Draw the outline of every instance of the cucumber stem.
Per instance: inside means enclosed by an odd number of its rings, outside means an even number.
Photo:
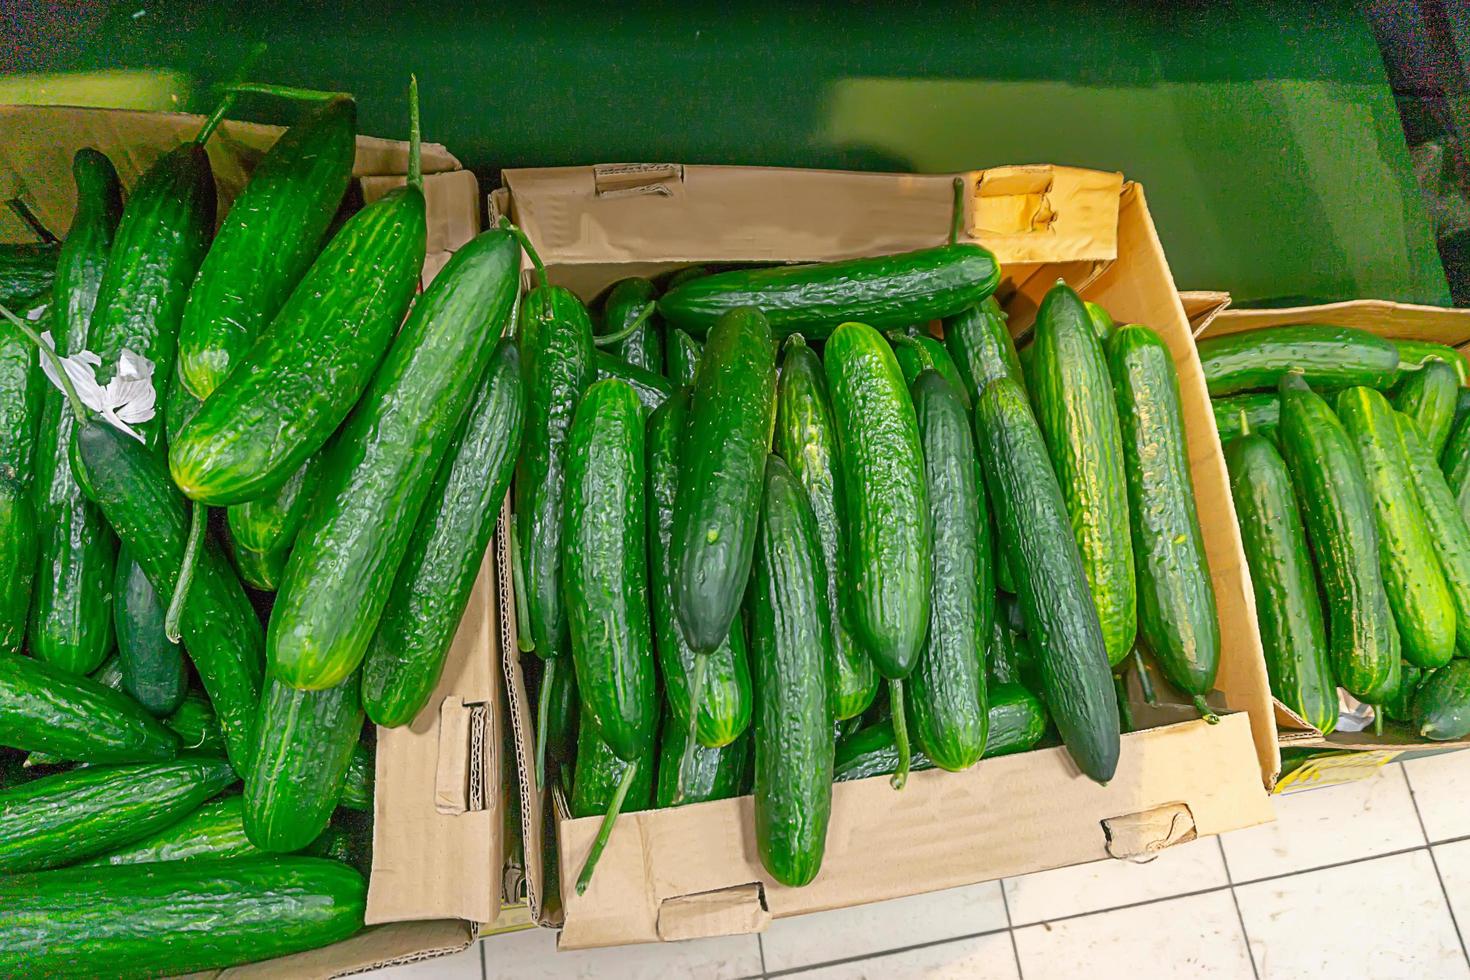
[[[543,671],[538,701],[536,724],[535,769],[536,786],[538,790],[544,787],[546,747],[549,730],[549,716],[551,704],[551,694],[555,680],[558,657],[549,657],[543,663]]]
[[[1141,690],[1146,703],[1152,706],[1157,704],[1157,698],[1153,684],[1141,651],[1136,646],[1131,653],[1134,662],[1134,666],[1138,673]]]
[[[516,607],[517,631],[517,648],[522,653],[534,651],[535,647],[532,639],[528,608],[525,599],[525,580],[515,518],[513,514],[509,524],[510,549],[511,551],[513,599]]]
[[[1376,736],[1382,736],[1384,728],[1384,709],[1382,705],[1374,705],[1374,731]]]
[[[597,863],[606,845],[632,782],[636,776],[640,763],[638,759],[630,764],[620,780],[608,810],[604,816],[596,837],[577,880],[575,890],[579,896],[584,894],[591,881]]]
[[[204,145],[213,134],[222,121],[225,115],[233,106],[237,97],[235,93],[227,91],[224,97],[203,124],[193,140],[194,145]]]
[[[530,258],[536,270],[540,288],[547,288],[549,284],[545,266],[539,254],[530,241],[528,236],[506,216],[501,216],[498,227],[510,232],[519,242]]]
[[[416,75],[411,73],[409,91],[410,135],[407,183],[421,191],[423,187],[421,156],[421,137],[418,89]]]
[[[953,180],[953,198],[951,224],[949,235],[949,244],[953,245],[957,243],[963,220],[963,195],[965,182],[963,177],[956,176]]]
[[[1219,717],[1208,705],[1203,695],[1194,695],[1192,699],[1194,705],[1199,712],[1204,720],[1209,724],[1214,725],[1219,723]]]
[[[656,309],[656,304],[653,300],[644,306],[639,314],[629,325],[614,333],[595,337],[594,345],[600,348],[612,346],[628,338],[645,324]]]
[[[1115,687],[1119,711],[1120,723],[1123,733],[1132,732],[1134,728],[1130,705],[1127,696],[1126,683],[1122,674],[1114,674]]]
[[[708,655],[696,653],[695,657],[694,670],[689,690],[689,718],[686,742],[680,763],[675,794],[672,803],[675,807],[684,801],[687,780],[694,760],[696,745],[698,714],[704,690]]]
[[[85,405],[78,394],[56,351],[46,344],[28,323],[3,305],[0,305],[0,313],[28,339],[38,350],[40,356],[49,360],[61,381],[64,392],[77,421],[85,425],[90,419]]]
[[[898,753],[898,765],[890,780],[890,784],[894,790],[903,790],[909,774],[911,763],[911,753],[906,723],[906,714],[903,698],[903,684],[901,679],[889,679],[889,697],[892,708],[892,717],[896,748]]]
[[[208,518],[208,507],[198,502],[193,502],[191,508],[190,528],[181,565],[165,616],[165,633],[170,643],[177,644],[181,641],[181,618],[193,581],[196,568],[198,564]]]
[[[339,98],[352,99],[351,93],[321,90],[254,82],[240,82],[223,86],[223,91],[241,94],[253,94],[268,95],[296,101],[327,101]]]
[[[1251,430],[1247,412],[1243,409],[1239,409],[1239,416],[1241,429],[1240,430],[1242,438],[1251,434]]]

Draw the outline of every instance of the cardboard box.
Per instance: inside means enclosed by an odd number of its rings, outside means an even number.
[[[493,922],[501,906],[503,812],[500,687],[497,579],[488,558],[430,704],[411,727],[378,730],[373,862],[366,921],[377,926],[332,947],[223,971],[238,977],[327,977],[459,951],[472,942],[481,924]],[[58,238],[65,236],[76,202],[70,162],[76,149],[93,145],[114,161],[126,188],[162,153],[193,135],[202,119],[187,115],[44,107],[0,107],[0,132],[6,153],[0,159],[0,197],[18,201]],[[422,154],[428,212],[427,280],[481,228],[478,183],[443,147],[427,143]],[[275,127],[226,122],[207,145],[221,200],[221,216],[245,182],[251,168],[281,131]],[[361,136],[355,166],[364,199],[370,201],[405,181],[407,144]],[[32,241],[35,233],[12,209],[0,209],[0,241]]]
[[[1124,736],[1118,775],[1106,788],[1082,777],[1059,747],[984,761],[966,773],[917,772],[899,794],[882,777],[836,785],[824,866],[811,886],[783,887],[765,873],[756,854],[749,797],[621,816],[586,895],[577,898],[572,887],[600,820],[570,819],[560,792],[549,798],[531,786],[532,717],[515,644],[507,638],[507,683],[520,768],[528,901],[541,924],[561,928],[564,949],[759,931],[774,918],[848,906],[1113,856],[1128,860],[1175,843],[1272,820],[1267,793],[1279,766],[1272,709],[1247,576],[1217,437],[1185,314],[1147,210],[1143,189],[1118,174],[1031,165],[966,173],[964,236],[993,248],[1003,265],[1002,295],[1014,333],[1025,335],[1044,292],[1061,276],[1123,320],[1149,323],[1169,342],[1179,368],[1192,468],[1224,630],[1217,702],[1224,716],[1214,727],[1179,705],[1161,705],[1147,715],[1151,728]],[[702,263],[825,260],[906,250],[942,242],[950,221],[953,175],[925,176],[675,165],[614,165],[507,171],[490,212],[511,214],[537,245],[551,279],[590,299],[617,278]]]

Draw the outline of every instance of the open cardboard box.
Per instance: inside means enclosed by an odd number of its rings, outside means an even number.
[[[1163,704],[1147,713],[1149,728],[1124,736],[1120,768],[1108,787],[1083,778],[1060,747],[987,760],[964,773],[920,772],[897,794],[882,777],[836,785],[824,868],[804,889],[781,886],[765,873],[756,853],[750,797],[620,817],[586,895],[576,897],[573,885],[600,820],[570,818],[562,795],[537,792],[532,782],[532,717],[516,645],[508,634],[503,648],[520,776],[528,902],[541,924],[562,929],[561,946],[577,948],[760,931],[774,918],[854,905],[1099,859],[1137,857],[1176,843],[1272,820],[1267,793],[1279,768],[1273,713],[1248,581],[1219,445],[1191,334],[1140,187],[1116,174],[1049,166],[1024,166],[965,173],[963,238],[981,241],[999,255],[1005,278],[1000,291],[1016,335],[1026,334],[1043,293],[1061,276],[1123,320],[1149,323],[1167,340],[1178,364],[1193,473],[1222,623],[1222,664],[1213,703],[1223,712],[1219,725],[1207,725],[1192,709]],[[551,279],[590,300],[616,279],[704,263],[812,261],[901,251],[940,243],[950,223],[953,177],[676,165],[609,165],[505,172],[505,188],[491,196],[491,215],[509,214],[535,242]],[[500,573],[508,579],[508,555],[500,549]]]
[[[350,939],[322,949],[222,971],[236,977],[331,977],[457,951],[472,942],[481,924],[493,922],[501,906],[503,804],[499,652],[497,577],[488,558],[432,700],[411,727],[378,730],[373,863],[366,911],[369,928]],[[110,156],[127,188],[155,159],[198,130],[200,116],[51,107],[0,107],[4,152],[0,159],[0,198],[18,202],[59,239],[64,236],[76,204],[70,162],[76,149],[91,145]],[[478,182],[441,146],[426,144],[422,153],[428,220],[426,282],[481,228]],[[220,215],[239,192],[255,162],[282,131],[275,127],[226,122],[207,145],[221,201]],[[369,202],[404,182],[408,146],[399,142],[360,136],[355,164],[363,198]],[[32,241],[36,234],[13,208],[0,208],[0,241]]]

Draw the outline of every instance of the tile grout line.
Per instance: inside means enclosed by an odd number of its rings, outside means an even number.
[[[1260,980],[1260,972],[1255,960],[1250,938],[1243,916],[1238,895],[1235,889],[1223,843],[1223,835],[1216,835],[1217,846],[1219,851],[1233,903],[1242,932],[1242,938],[1246,945],[1248,957],[1255,980]]]
[[[875,952],[861,955],[805,964],[771,972],[765,975],[771,978],[786,977],[808,971],[871,960],[893,955],[901,954],[946,944],[971,940],[1000,934],[1009,930],[1003,927],[975,933],[955,936]]]
[[[1432,844],[1429,839],[1423,817],[1417,803],[1417,799],[1412,780],[1402,762],[1398,762],[1399,767],[1410,794],[1412,804],[1423,836],[1426,842],[1426,847],[1449,914],[1462,950],[1462,954],[1470,966],[1470,951],[1467,946],[1440,870]]]
[[[760,960],[760,976],[764,978],[768,976],[763,941],[763,936],[759,931],[756,935]]]
[[[481,980],[488,980],[488,968],[486,962],[485,945],[485,937],[480,937],[477,944],[479,948],[479,956],[481,971]]]
[[[1009,936],[1017,969],[1018,980],[1024,980],[1024,972],[1019,955],[1018,943],[1015,934],[1015,926],[1009,908],[1008,899],[1006,895],[1005,878],[999,879],[1000,893],[1005,913],[1007,926],[1007,932]]]

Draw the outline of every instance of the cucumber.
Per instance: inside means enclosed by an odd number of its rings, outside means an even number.
[[[1041,434],[1020,385],[1004,377],[988,384],[976,402],[975,423],[978,446],[1002,544],[1014,563],[1019,602],[1030,644],[1036,652],[1045,700],[1068,752],[1084,774],[1103,784],[1115,773],[1120,745],[1117,702],[1102,631],[1061,494]]]
[[[1100,341],[1106,343],[1116,328],[1116,324],[1112,317],[1102,306],[1090,301],[1084,303],[1090,321],[1096,335]]]
[[[164,724],[178,736],[183,750],[199,755],[227,756],[227,748],[215,710],[208,698],[199,693],[191,691],[187,694],[177,710],[164,720]]]
[[[133,765],[90,766],[48,776],[0,792],[0,876],[60,866],[98,854],[142,838],[178,820],[237,780],[233,769],[222,759],[195,758]],[[0,921],[8,920],[15,909],[5,902],[7,913]]]
[[[1379,561],[1379,547],[1368,480],[1350,437],[1327,403],[1297,375],[1288,375],[1281,383],[1281,447],[1292,476],[1326,602],[1329,657],[1337,683],[1360,700],[1377,705],[1395,692],[1399,684],[1400,638],[1391,613]]]
[[[93,763],[120,763],[170,760],[178,753],[179,739],[132,700],[91,678],[76,675],[45,662],[14,655],[0,656],[0,744],[21,750],[46,753],[64,760]]]
[[[962,378],[948,350],[941,341],[920,331],[907,332],[891,331],[888,336],[906,383],[911,387],[925,369],[936,371],[952,384],[968,410],[971,406],[971,397],[966,383]]]
[[[229,507],[226,512],[231,538],[240,549],[278,556],[283,564],[295,541],[319,480],[320,472],[320,456],[312,456],[276,491],[258,499]]]
[[[506,496],[521,441],[524,396],[518,348],[512,339],[499,342],[453,442],[447,447],[364,660],[362,679],[363,708],[374,723],[387,727],[407,725],[428,702],[442,674],[446,654],[458,628]]]
[[[646,466],[648,489],[648,547],[654,635],[672,724],[681,729],[680,745],[687,740],[697,656],[685,641],[676,613],[672,538],[682,437],[687,423],[689,398],[688,389],[682,388],[649,418],[646,433]],[[743,627],[737,618],[724,641],[705,657],[703,680],[697,703],[696,741],[703,746],[725,746],[737,738],[749,725],[752,708],[750,670]]]
[[[264,851],[291,852],[305,848],[324,831],[340,798],[347,769],[362,730],[363,714],[359,699],[359,678],[355,673],[335,688],[302,692],[270,676],[261,701],[258,725],[259,741],[250,770],[245,775],[244,824],[249,840]]]
[[[339,685],[359,667],[390,594],[392,580],[403,560],[439,465],[489,364],[515,304],[520,246],[511,231],[499,229],[481,234],[457,250],[417,303],[353,414],[324,457],[319,495],[303,524],[279,589],[268,632],[268,661],[276,678],[299,689],[320,690]],[[395,519],[382,520],[387,506]]]
[[[647,558],[644,424],[642,410],[631,387],[617,380],[593,383],[579,405],[570,435],[566,472],[565,547],[562,576],[578,690],[590,727],[626,763],[649,757],[657,734],[658,702],[647,593]]]
[[[368,813],[372,812],[374,804],[375,782],[375,754],[373,749],[360,742],[352,749],[337,805],[341,808]]]
[[[659,312],[668,324],[700,337],[724,315],[743,307],[758,307],[768,319],[773,334],[778,340],[798,331],[809,339],[826,337],[839,323],[856,320],[883,331],[956,314],[988,297],[1000,283],[1000,267],[993,254],[977,244],[961,243],[897,254],[820,263],[735,270],[696,278],[669,290],[659,301]]]
[[[1401,414],[1394,419],[1414,492],[1421,509],[1426,530],[1454,608],[1456,647],[1459,653],[1470,652],[1470,529],[1434,459],[1424,445],[1417,425]]]
[[[1470,365],[1463,354],[1448,345],[1432,342],[1401,339],[1394,339],[1399,356],[1399,369],[1401,373],[1415,370],[1433,359],[1439,359],[1450,365],[1454,370],[1461,386],[1470,385]]]
[[[69,457],[74,419],[61,392],[47,387],[38,438],[34,495],[38,541],[38,559],[27,639],[31,655],[81,675],[97,668],[113,646],[112,595],[116,542],[96,506],[85,497],[72,474]],[[77,189],[77,208],[57,263],[50,323],[58,353],[66,357],[86,349],[93,310],[122,210],[122,187],[111,161],[98,151],[85,147],[74,155],[72,169]]]
[[[1394,409],[1382,394],[1370,388],[1354,387],[1338,394],[1336,412],[1360,457],[1371,497],[1382,577],[1401,643],[1403,658],[1419,667],[1432,669],[1447,663],[1454,653],[1456,622],[1455,611],[1426,525],[1424,512],[1410,479],[1409,465],[1399,434]]]
[[[230,551],[234,566],[242,582],[258,592],[273,593],[279,590],[289,556],[289,551],[265,553],[257,552],[242,548],[232,539]]]
[[[1325,387],[1363,386],[1386,389],[1398,376],[1399,355],[1394,343],[1363,330],[1345,327],[1314,325],[1296,325],[1261,329],[1202,340],[1196,346],[1209,393],[1213,397],[1244,391],[1274,388],[1289,372],[1299,372],[1309,385]]]
[[[689,281],[709,275],[710,271],[707,267],[695,265],[683,268],[668,274],[663,283],[665,290],[671,290]]]
[[[1461,382],[1453,367],[1444,360],[1432,359],[1402,379],[1393,391],[1393,407],[1414,420],[1423,436],[1428,449],[1436,459],[1441,454],[1452,427]]]
[[[1384,703],[1383,709],[1389,720],[1400,722],[1408,722],[1412,720],[1412,701],[1423,679],[1429,673],[1404,661],[1401,667],[1401,679],[1399,687],[1394,696]]]
[[[1173,685],[1191,697],[1206,720],[1216,719],[1203,700],[1214,687],[1220,659],[1220,629],[1214,590],[1198,516],[1173,354],[1154,330],[1135,323],[1117,330],[1109,341],[1108,362],[1114,385],[1121,429],[1137,575],[1139,637]]]
[[[42,407],[42,380],[33,343],[7,325],[0,329],[0,577],[6,583],[0,597],[0,656],[18,655],[22,647],[32,598],[32,587],[38,552],[37,527],[33,493],[35,479],[37,431]]]
[[[1338,715],[1337,687],[1330,664],[1316,571],[1310,554],[1290,472],[1275,443],[1247,427],[1245,433],[1223,446],[1234,507],[1254,591],[1257,617],[1273,696],[1323,734],[1334,731]]]
[[[927,636],[906,688],[908,710],[918,744],[930,760],[945,770],[958,771],[977,763],[986,745],[987,711],[984,638],[989,638],[994,606],[994,587],[990,564],[989,511],[968,418],[957,388],[936,371],[926,369],[913,384],[913,400],[921,440],[933,531],[933,590]]]
[[[761,311],[742,307],[726,313],[710,330],[692,396],[676,493],[672,539],[676,609],[687,643],[698,654],[714,651],[729,634],[750,575],[765,454],[770,441],[774,404],[775,365],[770,326]]]
[[[729,744],[714,748],[696,744],[689,767],[683,775],[682,797],[680,788],[681,768],[686,748],[687,726],[681,725],[671,713],[664,719],[653,806],[660,809],[703,802],[734,798],[740,795],[750,767],[751,739],[748,728]]]
[[[1440,462],[1449,488],[1461,513],[1470,521],[1470,421],[1461,420],[1455,427],[1443,451]]]
[[[650,280],[640,277],[630,277],[618,281],[611,286],[603,301],[598,333],[609,335],[621,333],[640,316],[648,303],[654,300],[657,290]],[[608,352],[616,359],[653,374],[661,373],[664,363],[664,348],[661,323],[655,317],[651,317],[631,334],[609,347]]]
[[[237,793],[206,803],[181,819],[146,836],[78,864],[83,867],[95,867],[243,857],[266,853],[253,845],[245,833],[243,822],[243,799]]]
[[[595,374],[596,380],[614,378],[628,383],[634,390],[646,411],[651,412],[657,408],[673,393],[673,386],[659,374],[622,360],[604,351],[597,351],[594,356]]]
[[[178,708],[187,690],[188,680],[184,654],[179,646],[170,642],[165,633],[165,606],[141,569],[123,547],[116,568],[117,579],[114,588],[115,629],[118,647],[117,652],[122,675],[122,690],[157,718],[168,715]]]
[[[189,291],[179,333],[178,365],[181,381],[196,398],[207,399],[224,381],[286,301],[316,257],[349,183],[356,149],[356,107],[350,99],[334,98],[316,105],[277,139],[255,166],[249,180],[228,211]]]
[[[1243,435],[1242,413],[1250,431],[1267,438],[1274,440],[1280,417],[1280,398],[1276,392],[1249,393],[1212,399],[1211,404],[1219,438],[1222,446]]]
[[[754,820],[757,848],[764,868],[778,882],[795,888],[812,882],[821,868],[830,816],[834,750],[833,718],[828,703],[826,671],[831,654],[830,617],[820,540],[805,490],[785,462],[770,455],[766,467],[748,610],[756,703],[754,722]],[[875,343],[887,346],[874,331]]]
[[[656,755],[654,743],[650,742],[646,755],[634,761],[623,761],[597,734],[597,728],[590,718],[584,717],[579,728],[575,766],[569,803],[571,815],[575,818],[608,815],[623,778],[629,770],[635,770],[630,784],[618,812],[634,812],[652,808]]]
[[[1119,404],[1108,396],[1112,386],[1107,359],[1088,310],[1076,292],[1060,280],[1044,297],[1037,316],[1028,381],[1032,404],[1062,490],[1103,632],[1110,665],[1117,667],[1132,649],[1137,634],[1139,609],[1130,526],[1130,511]]]
[[[674,385],[694,386],[699,363],[703,350],[702,345],[682,330],[673,330],[668,345],[666,375]]]
[[[1447,665],[1428,674],[1419,687],[1412,700],[1412,724],[1419,737],[1435,741],[1459,740],[1470,734],[1470,661],[1456,658]]]
[[[49,243],[0,243],[0,304],[15,309],[45,294],[53,288],[58,272],[60,246]]]
[[[592,326],[586,310],[576,296],[562,287],[542,286],[526,295],[520,315],[521,358],[526,381],[526,430],[515,476],[514,508],[523,569],[528,637],[537,656],[544,659],[554,656],[567,645],[567,621],[561,595],[562,529],[565,489],[567,442],[578,402],[594,378]]]
[[[816,521],[829,597],[833,656],[828,667],[830,705],[835,718],[842,721],[863,714],[877,693],[878,676],[872,660],[851,633],[848,610],[847,509],[843,464],[837,448],[837,434],[822,363],[799,334],[786,341],[777,394],[775,452],[787,462],[805,490]]]
[[[367,884],[358,872],[339,862],[309,857],[275,858],[255,857],[224,861],[202,861],[181,865],[138,865],[105,869],[76,868],[0,880],[0,903],[9,913],[0,924],[0,974],[56,976],[74,972],[80,964],[105,964],[108,976],[130,978],[188,974],[319,948],[351,936],[363,926]]]
[[[580,710],[580,702],[574,671],[567,659],[558,661],[558,667],[549,674],[552,690],[543,698],[538,698],[538,713],[544,704],[547,717],[544,726],[538,716],[538,728],[545,727],[544,756],[569,766],[575,762]],[[547,674],[543,672],[543,684],[547,683]],[[549,659],[543,663],[549,666],[553,661]]]
[[[977,305],[945,319],[943,324],[945,343],[973,404],[986,384],[1001,377],[1008,377],[1024,387],[1022,369],[1013,339],[1006,325],[1006,316],[995,299],[991,297]]]
[[[1470,388],[1462,388],[1457,395],[1456,406],[1452,426],[1452,430],[1458,428],[1462,420],[1470,414]]]

